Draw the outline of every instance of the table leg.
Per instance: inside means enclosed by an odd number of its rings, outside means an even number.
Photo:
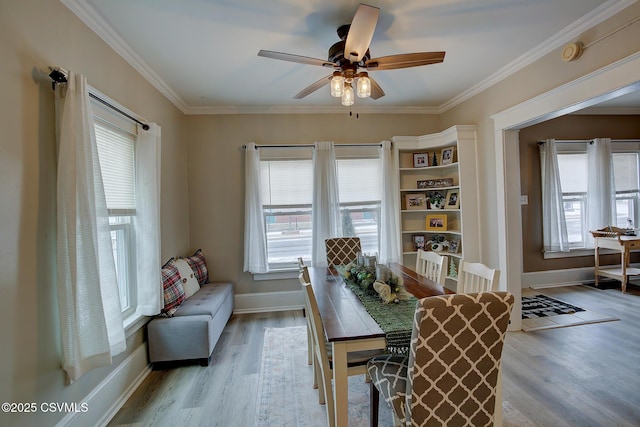
[[[335,427],[348,426],[348,383],[347,360],[347,346],[346,342],[332,342],[333,354],[333,387],[335,418]]]
[[[625,246],[623,244],[622,253],[622,271],[621,286],[621,290],[624,294],[626,292],[626,288],[627,280],[628,277],[626,273],[626,270],[629,265],[630,261],[630,255],[629,251],[627,251]]]

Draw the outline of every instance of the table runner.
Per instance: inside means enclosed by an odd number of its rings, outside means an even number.
[[[393,303],[387,304],[383,303],[379,296],[368,293],[357,283],[344,277],[345,268],[342,266],[336,266],[336,268],[345,283],[358,297],[367,311],[385,333],[387,344],[387,352],[395,354],[408,354],[409,350],[416,304],[417,299],[412,296],[406,300],[402,300],[397,303]]]

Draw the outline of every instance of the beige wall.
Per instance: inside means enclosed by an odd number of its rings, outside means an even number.
[[[346,114],[341,115],[327,114],[307,115],[240,115],[192,116],[188,118],[189,184],[189,208],[192,248],[203,248],[213,279],[233,280],[238,294],[295,290],[300,289],[297,280],[263,281],[254,281],[251,275],[243,272],[244,200],[244,159],[241,146],[249,142],[260,144],[308,144],[317,141],[329,140],[338,143],[375,143],[399,135],[421,135],[441,131],[437,116],[364,114],[357,119]]]
[[[578,60],[568,63],[561,60],[561,48],[557,49],[507,78],[443,114],[441,118],[443,128],[458,124],[474,124],[478,126],[478,165],[480,204],[480,232],[482,261],[493,266],[499,266],[498,227],[497,218],[499,218],[497,193],[504,190],[497,187],[497,174],[502,170],[496,167],[496,155],[493,122],[491,116],[576,79],[639,51],[640,47],[640,24],[636,23],[617,32],[588,48]],[[580,41],[587,44],[619,28],[640,14],[640,3],[636,3],[579,37]],[[515,176],[506,176],[504,181],[519,179],[519,174]]]
[[[613,139],[640,139],[640,116],[612,116],[570,115],[548,121],[522,129],[520,133],[520,149],[521,193],[528,195],[528,205],[522,207],[523,265],[524,272],[529,272],[573,268],[594,267],[594,256],[551,259],[544,259],[541,251],[542,245],[542,218],[541,195],[540,164],[539,150],[537,141],[553,138],[560,140],[577,140],[590,139],[598,137],[609,137]],[[607,257],[601,257],[601,263],[615,263],[619,262],[619,256],[612,255]],[[638,258],[638,254],[634,254],[634,258]]]
[[[186,152],[184,148],[184,115],[179,111],[90,30],[58,0],[0,0],[0,55],[2,66],[2,82],[0,88],[0,258],[3,267],[0,276],[0,309],[2,324],[0,331],[0,402],[81,402],[143,339],[142,330],[128,339],[128,352],[117,357],[113,366],[92,371],[70,386],[66,386],[61,364],[61,342],[57,309],[55,251],[56,221],[56,159],[53,100],[47,65],[58,65],[85,75],[92,86],[149,120],[162,125],[162,250],[163,258],[189,250],[188,202],[186,164]],[[64,414],[39,412],[22,416],[0,413],[0,425],[54,425]]]

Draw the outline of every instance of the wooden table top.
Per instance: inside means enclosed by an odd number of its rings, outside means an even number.
[[[323,267],[309,267],[310,280],[318,305],[328,342],[383,337],[386,335],[366,310],[355,293],[346,285],[335,269]],[[402,278],[405,289],[417,298],[447,294],[453,292],[434,282],[399,264],[392,264],[390,267],[394,274]]]

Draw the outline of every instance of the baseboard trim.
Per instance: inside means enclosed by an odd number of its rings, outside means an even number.
[[[295,310],[304,308],[304,304],[302,290],[295,291],[285,291],[261,293],[241,294],[236,294],[234,300],[234,313],[238,314],[243,313],[255,313],[276,311]]]
[[[61,427],[81,427],[89,425],[106,426],[122,407],[133,393],[149,374],[152,370],[147,357],[147,346],[145,342],[137,348],[112,372],[82,400],[89,409],[86,413],[76,412],[67,414],[56,426]]]

